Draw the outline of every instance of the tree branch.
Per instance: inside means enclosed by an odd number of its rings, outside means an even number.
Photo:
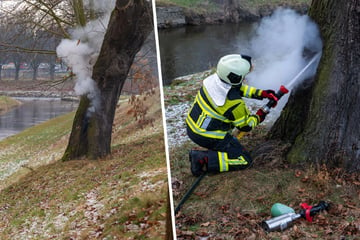
[[[23,47],[9,44],[8,43],[0,42],[0,46],[7,48],[9,49],[0,49],[0,52],[17,52],[30,53],[34,53],[50,55],[56,55],[56,51],[52,50],[33,49]]]
[[[68,24],[66,25],[73,26],[73,24],[63,19],[59,18],[55,13],[51,7],[47,5],[44,1],[40,0],[38,0],[40,4],[46,8],[47,9],[43,9],[42,7],[35,4],[28,0],[24,0],[24,2],[32,6],[36,9],[43,12],[47,15],[51,16],[53,20],[54,20],[61,31],[66,38],[70,38],[70,36],[64,28],[62,24],[60,23]]]

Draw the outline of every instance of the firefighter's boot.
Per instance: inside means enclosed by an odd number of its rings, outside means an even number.
[[[204,172],[204,167],[205,169],[208,161],[208,151],[190,150],[189,155],[189,159],[191,163],[191,171],[194,176],[199,176],[203,174]]]

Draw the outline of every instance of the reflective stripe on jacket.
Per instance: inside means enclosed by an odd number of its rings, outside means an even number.
[[[241,97],[256,98],[261,100],[261,90],[243,84],[240,88],[231,88],[226,97],[225,105],[220,106],[216,106],[209,95],[205,87],[202,87],[199,91],[191,108],[186,119],[186,123],[194,133],[210,138],[223,139],[229,130],[230,130],[234,127],[241,128],[246,126],[247,127],[253,128],[259,124],[259,118],[255,115],[251,115],[244,102]]]

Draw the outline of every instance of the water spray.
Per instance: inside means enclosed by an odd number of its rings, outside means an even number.
[[[287,84],[286,83],[286,87],[287,89],[291,88],[294,83],[296,83],[302,74],[316,61],[319,56],[320,58],[321,53],[317,53],[309,62],[293,79]]]
[[[309,62],[294,78],[290,80],[290,82],[284,86],[285,85],[281,85],[279,90],[275,93],[276,98],[279,100],[284,95],[289,92],[289,90],[299,79],[306,70],[320,57],[321,53],[317,53]],[[271,99],[268,103],[261,108],[263,111],[266,114],[270,112],[270,108],[275,107],[277,102],[275,100]]]

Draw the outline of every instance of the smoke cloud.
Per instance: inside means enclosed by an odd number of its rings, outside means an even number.
[[[102,44],[103,40],[109,20],[111,11],[115,5],[115,0],[106,0],[104,1],[95,1],[93,6],[97,12],[101,12],[103,16],[101,18],[88,22],[85,27],[78,27],[70,31],[71,39],[63,39],[58,46],[56,50],[57,54],[72,70],[76,77],[76,81],[74,89],[77,95],[86,95],[92,103],[88,111],[94,112],[99,105],[99,91],[95,82],[91,77],[93,66],[95,63]],[[85,1],[85,6],[91,3],[89,1]]]
[[[317,26],[307,15],[300,15],[293,10],[279,8],[271,16],[263,18],[256,30],[255,34],[250,43],[250,51],[254,61],[254,71],[247,76],[247,84],[263,89],[272,89],[277,91],[281,85],[287,85],[307,64],[313,55],[322,51],[322,43]],[[318,61],[317,59],[299,78],[296,82],[289,90],[293,89],[296,85],[305,79],[315,74]],[[289,94],[287,94],[275,110],[279,111],[286,102]]]
[[[250,46],[254,62],[254,71],[248,75],[248,80],[251,85],[266,88],[278,89],[281,85],[285,85],[290,82],[293,77],[297,75],[309,61],[309,56],[304,55],[304,51],[312,53],[310,57],[316,53],[321,51],[322,47],[322,43],[317,26],[307,15],[300,15],[293,10],[287,9],[277,9],[271,16],[263,18],[256,30],[256,34],[251,41]],[[299,80],[299,82],[309,75],[304,74]]]

